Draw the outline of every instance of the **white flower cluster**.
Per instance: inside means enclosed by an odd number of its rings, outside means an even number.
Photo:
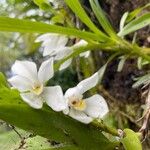
[[[85,42],[87,41],[81,40],[77,43],[70,47],[66,46],[67,42],[68,42],[68,38],[65,36],[64,36],[57,34],[49,33],[38,37],[36,40],[36,42],[42,42],[43,54],[43,56],[49,56],[54,57],[54,60],[60,60],[70,55],[73,51],[73,49],[78,48],[82,46],[85,46],[89,43]],[[72,60],[73,59],[70,59],[66,61],[60,66],[59,70],[62,70],[66,68],[71,64]],[[90,51],[86,51],[88,52],[81,53],[80,56],[83,57],[88,57],[90,55]]]
[[[109,111],[107,104],[103,97],[97,94],[94,95],[88,98],[83,98],[83,93],[84,93],[93,87],[98,83],[98,73],[96,73],[90,77],[82,81],[75,87],[68,89],[64,95],[62,89],[59,85],[53,86],[46,86],[47,81],[54,76],[54,70],[53,66],[54,60],[58,60],[63,58],[70,54],[74,47],[78,47],[87,44],[87,42],[83,40],[80,41],[76,44],[71,47],[66,46],[68,39],[64,36],[60,36],[57,34],[46,34],[37,38],[36,42],[42,41],[42,47],[44,47],[43,56],[47,56],[48,55],[52,56],[48,60],[44,61],[38,69],[35,63],[30,61],[16,61],[12,67],[12,71],[15,75],[8,80],[14,88],[18,89],[23,100],[32,107],[36,109],[41,109],[44,102],[55,111],[61,111],[65,114],[70,116],[75,119],[83,123],[87,124],[93,121],[93,119],[100,118],[104,117]],[[66,68],[70,64],[72,60],[70,59],[63,64],[60,69]],[[88,53],[80,54],[85,56],[89,55],[89,51]]]

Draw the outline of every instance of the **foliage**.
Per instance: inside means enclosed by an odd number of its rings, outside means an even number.
[[[122,70],[124,64],[128,58],[135,58],[138,60],[141,58],[139,65],[146,61],[148,65],[150,62],[150,48],[146,48],[139,46],[136,42],[131,43],[126,40],[126,36],[150,24],[150,14],[149,12],[142,15],[138,15],[142,10],[149,6],[149,4],[143,7],[136,9],[130,13],[126,12],[122,17],[120,23],[120,31],[117,33],[110,23],[100,5],[98,0],[89,0],[92,9],[102,29],[100,29],[95,25],[86,12],[79,0],[65,0],[65,4],[72,10],[66,10],[69,12],[73,12],[86,27],[86,30],[81,28],[76,28],[70,19],[65,10],[53,9],[52,5],[46,0],[34,0],[32,3],[37,10],[40,9],[46,13],[50,14],[53,23],[47,23],[44,19],[39,21],[37,17],[34,21],[29,20],[31,18],[26,16],[22,19],[0,16],[0,31],[7,32],[19,32],[24,34],[24,40],[27,33],[27,44],[30,50],[28,54],[34,53],[39,45],[34,43],[35,38],[34,34],[53,33],[64,35],[75,40],[82,39],[86,40],[89,43],[85,46],[74,48],[72,53],[55,63],[55,70],[57,71],[60,65],[71,58],[75,58],[82,53],[88,51],[98,51],[107,52],[111,54],[106,63],[97,71],[99,75],[99,82],[101,81],[107,67],[108,63],[112,61],[112,59],[119,57],[121,59],[118,66],[118,73]],[[0,74],[0,119],[25,130],[41,136],[47,139],[56,141],[60,144],[56,149],[85,149],[99,150],[99,146],[101,150],[111,150],[122,143],[125,150],[130,150],[134,149],[141,150],[141,143],[136,133],[130,129],[123,129],[123,135],[119,135],[116,129],[108,126],[102,122],[94,123],[88,124],[90,125],[83,124],[67,116],[60,112],[55,112],[46,105],[40,110],[36,110],[30,107],[21,100],[20,93],[16,90],[10,89],[2,74]],[[132,86],[136,87],[142,84],[149,84],[149,73],[141,78]],[[115,140],[111,141],[101,132],[103,131],[107,133]],[[119,141],[114,137],[118,135]],[[15,3],[15,1],[10,1],[10,3]],[[31,8],[26,7],[26,11]],[[22,3],[19,0],[17,3]],[[43,139],[37,139],[41,141]]]
[[[25,139],[20,137],[16,133],[16,132],[12,130],[12,131],[5,132],[0,134],[0,138],[1,142],[0,145],[1,149],[13,149],[24,148],[28,150],[39,149],[49,149],[53,147],[54,146],[50,145],[50,142],[45,138],[43,138],[39,136],[31,136],[30,138],[30,134],[22,130],[18,129],[17,130],[21,136],[25,137]]]
[[[19,95],[19,92],[15,90],[11,90],[1,85],[0,92],[0,107],[1,111],[0,112],[1,119],[23,129],[34,133],[55,141],[60,142],[67,144],[74,144],[82,148],[83,149],[92,148],[93,150],[98,148],[100,143],[102,149],[108,150],[115,146],[117,144],[111,142],[99,131],[90,126],[85,125],[70,118],[66,116],[61,113],[55,112],[51,110],[47,107],[46,106],[41,110],[36,110],[31,108],[26,104],[22,101]],[[1,82],[6,82],[3,80],[1,80]],[[2,76],[1,74],[1,78],[3,78]]]
[[[132,130],[128,129],[124,129],[124,131],[125,135],[127,136],[120,141],[123,143],[125,150],[132,150],[133,149],[142,150],[142,147],[140,143],[138,135],[135,134]]]

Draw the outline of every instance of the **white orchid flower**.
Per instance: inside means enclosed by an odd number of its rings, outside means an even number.
[[[65,36],[57,34],[51,33],[47,33],[49,34],[44,34],[38,37],[35,42],[42,42],[42,45],[41,45],[43,49],[43,56],[53,56],[55,60],[60,60],[72,53],[72,50],[70,48],[66,47],[67,41],[68,43],[68,38]],[[67,68],[71,63],[71,60],[68,60],[62,64],[59,69],[60,70]]]
[[[43,48],[43,56],[54,56],[58,54],[56,53],[58,53],[63,49],[65,48],[68,41],[68,38],[65,36],[57,34],[51,33],[46,33],[48,34],[44,34],[38,37],[35,41],[36,42],[42,42],[42,45],[41,45]]]
[[[103,97],[97,94],[94,95],[88,98],[83,98],[83,93],[84,93],[96,85],[98,81],[98,73],[95,73],[95,74],[88,78],[82,81],[75,87],[68,89],[65,94],[66,102],[68,103],[68,107],[63,111],[65,115],[66,114],[67,114],[73,118],[83,123],[87,124],[93,121],[93,119],[98,118],[103,118],[108,112],[109,111],[108,106],[106,102]]]
[[[82,46],[85,46],[89,43],[84,40],[80,40],[80,41],[73,45],[72,47],[73,49],[78,48]],[[89,57],[90,53],[90,51],[87,51],[82,53],[81,52],[80,57],[85,57],[85,58]]]
[[[38,37],[35,42],[42,42],[43,52],[43,56],[53,56],[55,60],[60,60],[70,55],[73,51],[73,49],[78,48],[82,46],[86,46],[88,44],[85,40],[81,40],[77,43],[72,46],[69,47],[67,46],[66,45],[68,41],[68,38],[65,36],[57,34],[51,33],[47,33],[49,34],[44,34]],[[62,64],[61,65],[59,69],[60,70],[62,70],[68,67],[71,63],[72,62],[72,58],[69,59]],[[81,53],[80,56],[81,57],[87,57],[85,58],[89,57],[90,53],[90,51],[86,51],[88,52]]]
[[[12,71],[15,75],[8,80],[14,88],[18,89],[21,93],[20,94],[23,100],[27,103],[32,107],[36,109],[38,109],[42,108],[43,104],[43,102],[46,102],[48,106],[50,106],[53,110],[58,111],[62,111],[66,106],[66,105],[61,87],[59,86],[51,86],[45,87],[46,82],[53,77],[54,73],[53,64],[53,58],[50,59],[45,61],[44,61],[41,65],[38,71],[37,72],[37,67],[35,63],[30,61],[19,61],[17,60],[12,67]]]

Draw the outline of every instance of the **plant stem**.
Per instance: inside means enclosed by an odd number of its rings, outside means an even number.
[[[55,64],[55,70],[59,70],[58,69],[62,63],[63,63],[67,60],[74,57],[78,56],[80,53],[88,51],[99,50],[104,51],[117,53],[115,52],[121,52],[119,53],[123,55],[125,54],[136,57],[141,57],[150,62],[150,58],[149,53],[150,55],[150,49],[148,48],[137,47],[139,46],[134,44],[131,44],[125,40],[124,39],[120,39],[117,41],[113,41],[106,43],[91,43],[86,46],[84,46],[77,48],[74,49],[73,53],[72,53],[68,56],[67,56],[63,59],[59,61],[59,62]]]
[[[95,120],[90,124],[95,127],[96,127],[96,128],[111,134],[115,136],[119,136],[118,130],[109,126],[106,125],[103,121],[104,120],[97,121],[99,120]]]

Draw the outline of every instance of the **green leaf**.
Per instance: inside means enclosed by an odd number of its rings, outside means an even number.
[[[25,140],[24,148],[25,147],[27,148],[24,150],[37,150],[52,149],[56,147],[54,146],[52,146],[50,141],[49,141],[45,138],[38,136],[33,136],[35,137],[30,137],[26,139]]]
[[[25,103],[22,100],[19,94],[20,93],[15,90],[11,90],[7,88],[3,87],[4,88],[0,88],[0,119],[1,119],[11,124],[23,129],[27,131],[33,132],[33,133],[55,141],[65,143],[74,144],[78,147],[85,150],[90,149],[95,150],[99,150],[99,147],[101,147],[101,150],[112,150],[116,145],[116,143],[111,142],[98,130],[91,125],[89,125],[83,124],[67,116],[60,112],[55,112],[48,107],[49,106],[44,106],[43,109],[37,110],[30,107]]]
[[[85,10],[84,10],[79,2],[79,0],[65,0],[66,3],[72,10],[80,19],[81,21],[87,25],[87,27],[88,27],[94,32],[99,35],[99,37],[101,41],[105,41],[108,40],[108,37],[96,27],[86,13]]]
[[[47,10],[51,8],[51,6],[48,1],[49,0],[33,0],[34,3],[38,6],[39,6],[39,8],[43,10]]]
[[[0,87],[4,87],[3,86],[7,87],[7,82],[3,74],[0,72]]]
[[[64,146],[60,146],[48,149],[43,149],[46,150],[83,150],[75,146],[69,145],[62,145]]]
[[[128,12],[125,12],[122,17],[120,21],[120,31],[123,29],[125,22],[129,14]]]
[[[132,87],[135,88],[136,88],[142,85],[144,85],[148,84],[146,85],[150,84],[150,73],[147,74],[141,77],[137,78],[138,79],[137,82],[134,83]]]
[[[144,65],[146,65],[150,64],[150,62],[146,60],[141,57],[138,57],[137,62],[137,66],[140,71]]]
[[[150,3],[146,4],[145,6],[137,8],[138,9],[135,9],[131,12],[129,14],[127,18],[126,22],[129,22],[133,19],[144,9],[148,7],[150,7]]]
[[[13,131],[7,131],[5,132],[0,134],[0,147],[2,150],[6,150],[15,149],[18,147],[19,147],[20,142],[21,140],[19,136]]]
[[[125,63],[126,59],[127,61],[128,56],[122,56],[120,59],[117,70],[119,72],[121,72]]]
[[[142,68],[142,57],[138,57],[137,62],[137,66],[140,71]]]
[[[150,13],[146,13],[148,14],[145,14],[139,17],[132,21],[123,28],[118,34],[120,36],[124,36],[130,33],[140,29],[150,24]]]
[[[100,41],[100,39],[99,35],[94,34],[94,33],[83,31],[78,30],[74,28],[64,27],[56,25],[52,25],[40,22],[26,20],[22,19],[18,19],[6,17],[0,17],[0,31],[14,32],[31,33],[48,33],[48,32],[52,33],[56,33],[66,35],[73,36],[87,40],[92,40]],[[92,36],[92,39],[91,38]]]
[[[124,129],[125,136],[122,140],[121,138],[121,141],[125,149],[126,150],[142,150],[142,146],[140,141],[136,133],[130,129]]]
[[[24,138],[25,138],[24,141],[24,145],[23,143],[22,148],[25,147],[27,147],[24,149],[29,150],[40,150],[48,148],[53,148],[55,147],[51,145],[50,141],[49,141],[45,138],[38,136],[36,136],[30,137],[30,133],[28,133],[22,130],[18,129],[15,128],[20,135]],[[15,150],[19,148],[21,144],[22,140],[14,130],[10,130],[12,131],[5,131],[5,132],[0,134],[0,146],[1,150]]]
[[[102,9],[99,4],[98,0],[90,0],[90,4],[92,8],[92,9],[96,16],[99,22],[107,34],[113,37],[116,37],[116,35],[114,30],[106,17]]]
[[[108,63],[107,63],[101,67],[98,71],[99,81],[100,84],[102,80],[107,67]]]
[[[60,12],[56,12],[58,13],[52,17],[51,20],[52,23],[55,24],[57,23],[64,24],[65,20],[65,13],[64,15],[63,11],[58,11]]]

